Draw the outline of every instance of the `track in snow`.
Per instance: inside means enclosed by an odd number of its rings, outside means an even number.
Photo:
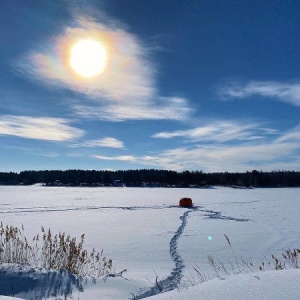
[[[185,267],[183,260],[179,253],[177,249],[178,245],[178,240],[182,235],[187,224],[190,213],[197,211],[205,212],[206,218],[211,219],[217,219],[234,221],[239,222],[247,222],[252,220],[232,217],[223,215],[219,212],[211,210],[203,210],[201,206],[195,206],[186,211],[181,217],[180,215],[181,224],[173,236],[170,242],[170,254],[175,266],[168,277],[162,280],[156,281],[155,285],[146,291],[138,295],[133,299],[141,299],[149,297],[154,295],[172,290],[176,288],[180,285],[181,280],[183,276],[182,274]]]
[[[108,209],[113,209],[133,211],[138,210],[160,210],[164,209],[177,208],[182,209],[176,205],[155,205],[153,206],[78,206],[56,207],[21,207],[0,209],[0,214],[13,214],[36,213],[51,213],[75,211],[103,210]],[[220,211],[206,210],[199,206],[194,206],[192,209],[193,211],[197,210],[206,213],[205,216],[208,219],[218,219],[234,221],[241,222],[246,222],[251,221],[250,219],[238,218],[222,215]]]
[[[131,211],[138,210],[157,210],[173,208],[177,208],[179,206],[171,205],[159,205],[155,206],[70,206],[62,207],[64,206],[56,207],[20,207],[0,209],[0,214],[13,214],[36,213],[48,213],[55,212],[53,213],[59,212],[78,211],[101,210],[109,209],[128,210],[133,210]]]
[[[168,277],[160,281],[156,281],[155,285],[148,290],[135,297],[135,299],[141,299],[172,290],[178,287],[180,283],[183,276],[182,274],[185,267],[183,260],[179,253],[177,249],[178,245],[178,241],[181,236],[182,235],[187,224],[187,220],[190,213],[195,211],[199,211],[199,208],[195,207],[197,208],[192,208],[187,211],[181,216],[180,215],[181,224],[173,236],[170,242],[170,254],[175,266]]]
[[[199,210],[208,214],[205,214],[205,215],[207,219],[218,219],[234,221],[239,222],[246,222],[251,221],[251,219],[241,218],[237,218],[229,216],[222,215],[221,212],[210,210],[203,210],[201,209]]]

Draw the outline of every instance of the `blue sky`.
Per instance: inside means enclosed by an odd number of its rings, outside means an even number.
[[[56,169],[129,169],[152,168],[162,169],[242,172],[255,169],[264,171],[281,170],[300,170],[300,1],[284,1],[178,0],[154,1],[150,0],[56,1],[10,0],[0,4],[0,171],[10,171]],[[79,41],[85,39],[101,42],[106,52],[105,69],[98,75],[87,78],[78,75],[70,65],[71,48]]]

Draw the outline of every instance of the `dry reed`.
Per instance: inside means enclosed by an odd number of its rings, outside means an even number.
[[[41,229],[41,238],[39,234],[35,235],[30,244],[24,234],[24,229],[23,224],[21,228],[5,225],[1,221],[0,226],[0,263],[9,263],[30,265],[34,267],[61,270],[65,270],[76,275],[99,277],[113,273],[112,260],[105,257],[103,251],[97,253],[94,248],[90,253],[83,248],[84,238],[84,234],[82,234],[78,243],[76,238],[61,232],[57,234],[53,235],[50,229],[46,231],[43,226]]]

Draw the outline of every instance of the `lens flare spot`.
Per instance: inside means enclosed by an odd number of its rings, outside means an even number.
[[[102,73],[105,67],[107,58],[105,49],[102,43],[98,41],[89,39],[82,39],[76,43],[71,47],[70,64],[73,70],[79,75],[87,78],[96,76]]]
[[[208,240],[211,241],[212,240],[212,236],[208,236]]]

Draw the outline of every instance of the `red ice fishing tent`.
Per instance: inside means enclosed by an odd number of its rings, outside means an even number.
[[[193,205],[192,200],[191,198],[183,197],[185,198],[181,198],[179,202],[179,206],[182,207],[192,207]]]

